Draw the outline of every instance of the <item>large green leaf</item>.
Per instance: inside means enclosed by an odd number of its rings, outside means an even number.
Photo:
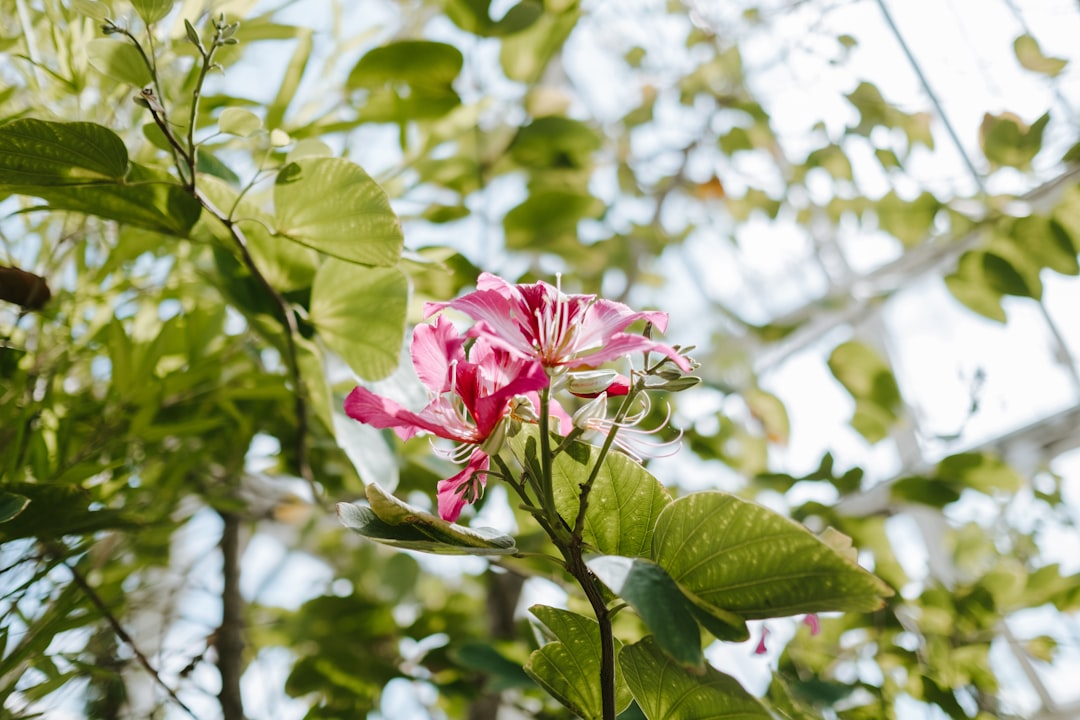
[[[439,554],[503,555],[517,553],[514,538],[488,528],[471,528],[451,523],[399,500],[374,483],[367,485],[366,491],[370,506],[347,503],[337,503],[337,514],[343,525],[374,541],[400,548]]]
[[[600,149],[602,142],[599,133],[584,122],[559,116],[540,117],[520,129],[509,149],[510,154],[514,161],[527,168],[540,169],[552,168],[567,169],[577,169],[589,167],[592,153]]]
[[[59,123],[23,118],[0,126],[0,191],[25,193],[29,187],[48,186],[81,185],[97,182],[121,182],[128,171],[128,152],[121,139],[107,128],[88,122]]]
[[[772,715],[733,678],[707,665],[704,675],[694,675],[679,667],[661,651],[654,637],[648,636],[637,643],[625,647],[619,655],[619,662],[630,690],[645,716],[650,720],[772,720]]]
[[[274,288],[284,292],[310,287],[315,276],[317,255],[313,250],[271,233],[267,228],[273,225],[273,218],[252,202],[245,198],[236,204],[238,193],[225,182],[215,177],[199,176],[199,188],[204,197],[225,214],[232,212],[247,241],[247,247],[261,273]],[[223,242],[232,243],[227,231],[218,221],[207,218],[207,224],[212,223],[210,231]]]
[[[444,9],[448,18],[465,31],[484,36],[498,36],[521,32],[543,15],[543,4],[536,0],[523,0],[509,9],[498,22],[490,18],[490,8],[491,0],[447,0]]]
[[[667,571],[685,593],[703,609],[717,608],[755,619],[825,611],[874,611],[883,606],[883,598],[893,594],[889,587],[859,566],[851,552],[841,552],[812,534],[806,528],[766,508],[721,492],[702,492],[680,498],[669,505],[659,516],[652,542],[652,559]]]
[[[403,236],[400,224],[382,188],[361,168],[348,160],[336,158],[305,158],[286,165],[278,174],[274,189],[275,214],[278,234],[342,260],[373,266],[391,266],[397,264],[403,244]]]
[[[671,501],[670,495],[660,482],[640,465],[625,455],[613,452],[606,456],[589,495],[583,533],[584,541],[603,554],[639,557],[648,555],[654,525],[659,514]],[[578,513],[581,485],[586,481],[598,455],[598,449],[585,443],[571,443],[567,449],[554,458],[552,466],[554,496],[557,510],[572,527]],[[534,426],[526,426],[509,442],[519,458],[530,464],[539,456],[539,430]],[[556,444],[561,438],[553,437]]]
[[[701,647],[701,638],[691,605],[671,578],[661,567],[647,560],[615,556],[597,556],[587,562],[588,567],[604,584],[633,608],[651,630],[664,652],[681,666],[704,671],[704,658]]]
[[[328,258],[317,271],[312,286],[310,317],[326,344],[341,356],[352,369],[365,379],[378,379],[390,374],[397,366],[404,335],[408,296],[408,281],[401,269],[364,267]]]
[[[91,184],[79,186],[44,187],[23,192],[43,198],[52,209],[74,211],[96,216],[174,236],[187,237],[200,216],[202,208],[198,201],[166,173],[132,163],[124,184]]]
[[[586,720],[601,720],[603,716],[601,690],[599,681],[601,665],[600,630],[596,620],[568,611],[536,604],[529,609],[551,632],[557,639],[534,651],[524,667],[525,672],[561,703]],[[624,710],[632,701],[618,665],[616,671],[616,711]],[[616,658],[622,644],[615,640]]]
[[[985,273],[983,260],[984,250],[967,251],[959,258],[956,271],[944,277],[944,283],[951,294],[961,303],[978,314],[993,320],[1004,323],[1007,319],[1002,303],[1002,293],[993,287]]]

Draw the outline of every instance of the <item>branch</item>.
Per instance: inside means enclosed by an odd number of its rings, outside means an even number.
[[[165,683],[143,652],[138,648],[133,639],[120,623],[97,593],[77,569],[65,561],[61,561],[71,574],[74,581],[87,596],[113,630],[115,634],[132,652],[138,662],[152,677],[159,686],[164,689],[170,699],[189,716],[195,720],[199,720],[198,716],[180,699],[172,688]]]
[[[244,720],[244,715],[240,683],[243,667],[243,600],[240,590],[240,520],[235,514],[220,512],[224,524],[220,545],[223,561],[222,621],[215,638],[219,670],[222,682],[219,696],[223,720]]]

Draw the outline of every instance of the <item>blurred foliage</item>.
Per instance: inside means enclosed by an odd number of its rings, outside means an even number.
[[[325,3],[334,31],[316,32],[289,10],[317,4],[148,0],[18,0],[0,5],[0,513],[0,699],[5,717],[30,718],[76,705],[91,718],[184,716],[136,659],[150,657],[161,680],[201,716],[217,713],[212,649],[222,628],[193,609],[220,605],[223,579],[192,556],[190,535],[218,531],[220,514],[240,515],[247,536],[329,569],[335,581],[294,588],[299,604],[246,596],[244,668],[254,676],[280,650],[288,668],[267,709],[296,698],[308,717],[359,717],[378,706],[387,682],[410,682],[433,715],[490,717],[501,702],[537,718],[565,716],[521,669],[538,645],[536,624],[514,615],[522,575],[565,581],[528,557],[448,580],[410,557],[343,533],[327,502],[364,496],[364,484],[397,475],[397,494],[422,504],[444,473],[439,461],[376,432],[357,440],[335,423],[341,398],[358,376],[409,392],[395,370],[406,320],[420,320],[423,301],[450,299],[497,263],[526,279],[565,270],[565,287],[620,296],[665,288],[663,258],[700,233],[737,242],[739,226],[787,222],[828,235],[842,227],[887,234],[900,260],[934,260],[951,298],[981,316],[1005,324],[1015,297],[1041,301],[1046,276],[1080,273],[1080,188],[1069,174],[1037,203],[1022,201],[1042,169],[1076,161],[1050,141],[1053,131],[1079,139],[1055,117],[994,108],[970,142],[989,178],[1021,177],[1011,193],[947,192],[917,183],[909,167],[949,140],[931,107],[901,107],[868,79],[851,83],[847,125],[816,129],[799,150],[785,143],[743,57],[743,37],[768,20],[767,8],[753,8],[723,32],[683,2],[657,8],[655,22],[677,22],[677,61],[615,34],[610,47],[633,100],[615,118],[596,110],[576,83],[566,43],[589,22],[604,22],[599,3],[521,0],[496,19],[485,0],[387,2],[365,29],[346,26],[349,2]],[[1009,621],[1032,607],[1071,615],[1080,610],[1080,582],[1043,556],[1041,527],[1070,523],[1059,477],[1024,477],[991,451],[964,451],[885,483],[823,457],[819,469],[800,478],[771,470],[794,430],[782,397],[756,378],[753,359],[791,342],[848,295],[821,298],[806,315],[760,319],[714,304],[724,330],[697,338],[705,404],[720,398],[721,410],[686,430],[684,445],[704,467],[743,478],[739,493],[781,504],[815,531],[830,526],[852,538],[863,563],[899,593],[881,610],[823,618],[820,635],[801,627],[780,658],[765,700],[787,717],[888,718],[912,700],[955,718],[1017,716],[990,655],[992,647],[1011,647],[1025,662],[1052,663],[1060,650],[1053,636],[1012,638]],[[853,400],[852,427],[871,444],[894,436],[911,416],[882,348],[857,336],[833,339],[827,367]],[[935,573],[913,579],[900,558],[911,546],[892,522],[915,508],[933,514]],[[1068,70],[1027,32],[1013,46],[1017,62],[1041,82]],[[218,67],[200,87],[200,60],[218,12],[240,27],[214,57]],[[640,676],[670,661],[641,641],[627,657]],[[989,520],[962,522],[952,511],[971,497],[994,506]],[[187,169],[165,133],[198,140]],[[859,177],[869,162],[889,189],[867,194]],[[517,535],[522,551],[547,549],[541,535]],[[169,111],[169,123],[157,123],[143,87]],[[825,35],[840,53],[852,52],[857,37]],[[128,37],[153,48],[153,74]],[[1007,507],[1018,498],[1030,512],[1020,520]],[[367,213],[334,212],[359,203]]]

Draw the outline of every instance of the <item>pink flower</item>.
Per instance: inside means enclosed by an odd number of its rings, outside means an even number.
[[[449,307],[464,313],[477,321],[470,332],[471,336],[488,338],[491,343],[521,356],[538,360],[544,367],[573,369],[593,367],[635,352],[656,352],[664,354],[686,373],[691,369],[689,361],[669,346],[638,335],[622,332],[636,320],[646,320],[663,332],[667,325],[667,314],[660,312],[637,312],[620,303],[587,295],[565,295],[559,288],[543,282],[514,285],[492,274],[482,273],[478,279],[477,290],[449,302],[430,303],[425,307],[428,316]]]
[[[417,375],[430,392],[431,400],[420,412],[413,412],[362,387],[355,388],[345,400],[345,412],[352,418],[381,429],[391,428],[405,441],[422,430],[462,444],[450,457],[460,459],[470,452],[465,470],[438,484],[439,514],[448,521],[457,520],[464,505],[478,498],[488,467],[488,453],[484,446],[493,436],[497,437],[503,420],[511,411],[514,397],[536,391],[549,383],[542,367],[533,360],[516,355],[481,338],[475,342],[467,358],[464,343],[449,320],[440,317],[434,325],[419,325],[414,332],[410,353]]]

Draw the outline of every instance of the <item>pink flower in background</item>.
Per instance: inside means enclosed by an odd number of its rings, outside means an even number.
[[[650,322],[662,332],[667,328],[667,314],[660,312],[635,312],[624,304],[587,295],[565,295],[559,288],[543,282],[514,285],[490,273],[482,273],[478,279],[477,290],[449,302],[429,303],[425,312],[429,316],[448,307],[460,311],[477,321],[469,335],[487,338],[493,344],[523,357],[535,359],[546,367],[573,369],[594,367],[636,352],[656,352],[666,355],[684,372],[691,370],[690,362],[669,346],[638,335],[622,332],[638,319]]]
[[[462,444],[450,457],[460,460],[469,455],[464,471],[438,484],[439,513],[445,520],[457,520],[464,505],[477,499],[488,467],[488,455],[482,446],[500,429],[503,419],[511,412],[513,397],[536,391],[548,384],[547,374],[537,362],[511,353],[482,338],[475,342],[467,356],[464,347],[465,342],[449,320],[440,317],[434,325],[420,325],[414,331],[411,349],[413,364],[419,378],[431,394],[431,401],[420,412],[413,412],[363,387],[356,387],[345,400],[345,412],[352,418],[380,429],[391,428],[405,441],[422,430]]]

